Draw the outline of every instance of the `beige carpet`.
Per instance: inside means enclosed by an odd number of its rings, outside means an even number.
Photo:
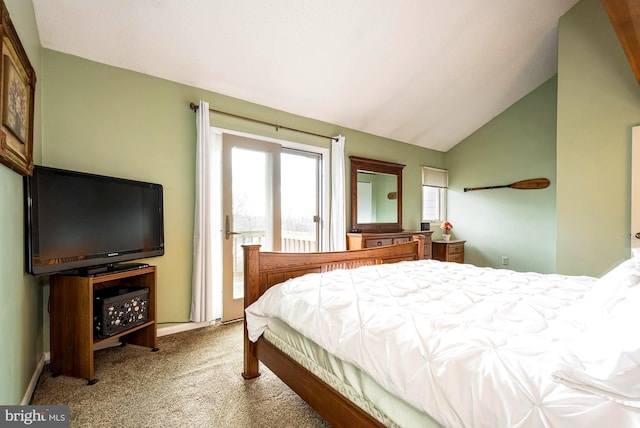
[[[40,405],[70,405],[71,427],[244,427],[328,427],[326,423],[302,400],[265,367],[261,365],[262,377],[249,381],[242,379],[242,322],[228,325],[217,325],[158,338],[160,352],[154,353],[147,348],[130,345],[95,351],[95,375],[99,382],[89,387],[85,380],[63,376],[53,377],[46,367],[42,373],[31,404]]]

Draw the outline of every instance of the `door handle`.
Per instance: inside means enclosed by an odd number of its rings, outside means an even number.
[[[634,235],[636,239],[640,239],[640,232],[639,232]]]
[[[230,237],[230,235],[236,235],[241,233],[231,231],[230,228],[229,215],[226,215],[225,220],[225,239],[227,239],[227,241]]]

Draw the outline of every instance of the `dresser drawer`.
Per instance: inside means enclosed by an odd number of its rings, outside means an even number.
[[[392,245],[393,243],[393,239],[391,238],[380,238],[378,239],[366,239],[365,242],[365,248],[380,246]]]
[[[464,253],[459,253],[461,254],[451,255],[449,256],[447,261],[452,262],[460,263],[464,263]]]
[[[449,244],[448,247],[448,254],[451,256],[464,253],[464,243],[455,243],[453,244]]]
[[[393,244],[399,244],[403,243],[410,242],[410,237],[395,237],[397,238],[393,238]]]

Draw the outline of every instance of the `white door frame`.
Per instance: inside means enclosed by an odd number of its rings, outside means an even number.
[[[320,154],[322,160],[320,170],[320,179],[322,189],[320,197],[321,201],[320,214],[321,218],[320,227],[320,234],[318,238],[318,243],[325,252],[329,247],[329,218],[330,208],[329,203],[330,153],[330,149],[321,147],[308,145],[284,140],[267,137],[215,127],[211,127],[211,132],[221,136],[223,141],[224,134],[246,138],[254,141],[279,145],[280,147]],[[234,299],[229,295],[229,289],[223,292],[223,305],[222,309],[223,321],[237,318],[242,312],[242,299]],[[225,217],[222,211],[219,217],[221,221],[218,227],[221,236],[224,232],[225,225],[224,222]],[[218,277],[221,282],[228,273],[220,272]],[[222,190],[222,195],[226,194],[230,189],[225,189],[221,182]],[[227,247],[221,252],[225,255],[228,251]],[[221,200],[220,207],[222,209],[224,205]],[[223,238],[224,245],[228,244]],[[222,288],[224,291],[224,282]],[[221,270],[224,271],[226,267]]]
[[[636,126],[632,128],[632,146],[631,150],[632,154],[631,171],[631,225],[630,229],[631,233],[631,237],[630,242],[631,248],[640,248],[640,235],[640,126]]]
[[[321,147],[280,139],[268,137],[217,127],[211,127],[211,131],[217,134],[230,134],[262,141],[279,144],[284,148],[288,148],[311,152],[318,153],[322,156],[321,177],[322,190],[321,199],[322,204],[321,209],[320,241],[323,251],[328,251],[329,247],[329,227],[330,205],[330,148]]]

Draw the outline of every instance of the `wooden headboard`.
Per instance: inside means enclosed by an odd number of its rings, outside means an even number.
[[[309,273],[325,272],[338,269],[350,269],[361,266],[400,262],[398,261],[418,260],[423,258],[424,247],[423,243],[424,237],[418,234],[413,236],[413,241],[406,243],[358,250],[334,252],[298,253],[268,252],[259,252],[260,245],[244,245],[244,298],[245,308],[254,302],[270,287],[281,282]]]

